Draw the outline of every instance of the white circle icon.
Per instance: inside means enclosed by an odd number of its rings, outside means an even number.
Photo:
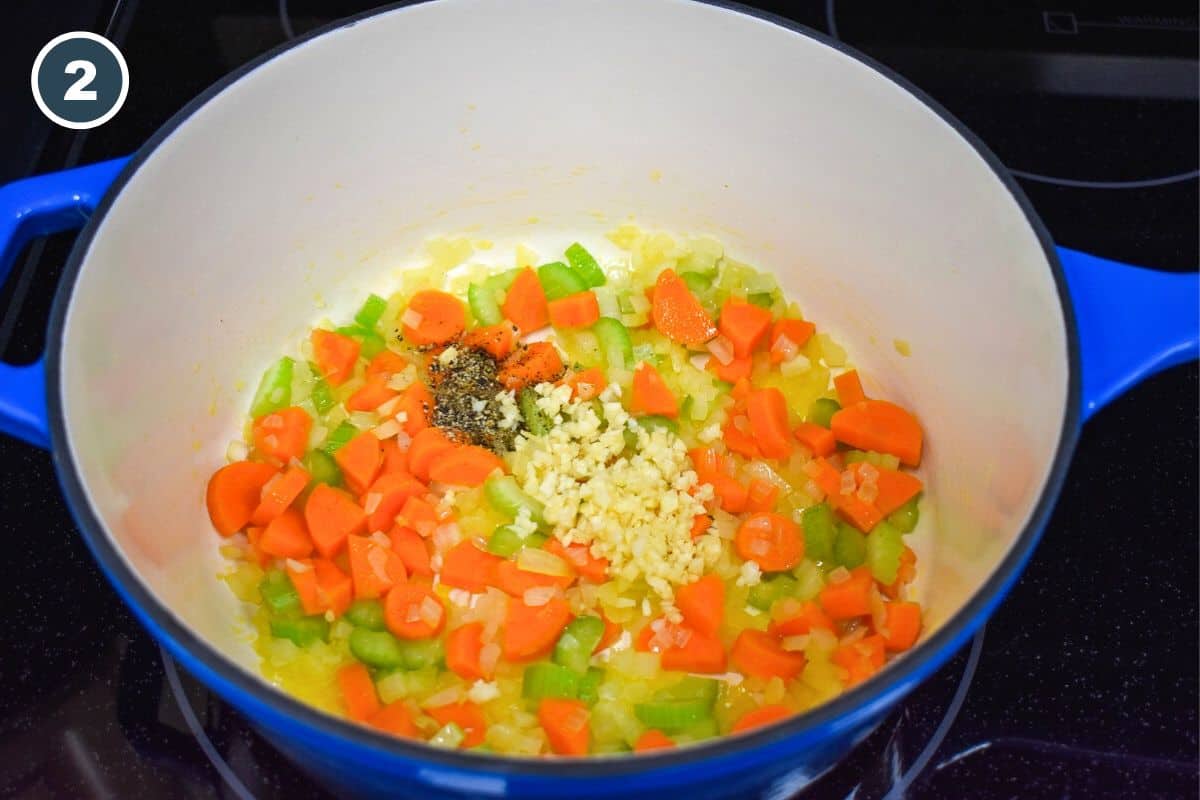
[[[129,87],[129,73],[125,59],[117,47],[104,37],[88,31],[74,31],[54,37],[41,50],[34,61],[31,72],[31,89],[36,104],[45,116],[60,126],[74,130],[86,130],[100,126],[117,114],[125,102]]]

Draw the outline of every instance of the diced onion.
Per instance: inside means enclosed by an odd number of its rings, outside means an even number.
[[[425,597],[421,602],[419,608],[419,619],[431,627],[436,627],[442,618],[443,610],[441,606],[437,601],[430,597]]]
[[[400,318],[402,326],[415,329],[420,327],[423,320],[423,315],[411,308],[406,308]]]
[[[849,495],[854,493],[857,487],[853,471],[846,470],[841,473],[840,478],[840,493],[843,495]]]
[[[758,531],[766,533],[770,532],[773,526],[772,517],[764,515],[765,516],[754,516],[743,524],[749,531]]]
[[[377,439],[381,440],[385,440],[395,436],[401,432],[400,424],[395,419],[389,419],[384,422],[375,428],[373,432]]]
[[[806,634],[784,637],[781,642],[783,649],[791,652],[802,651],[807,648],[809,640],[809,636]]]
[[[398,395],[387,400],[375,408],[376,413],[383,417],[390,417],[399,407],[403,401],[403,397]]]
[[[570,576],[572,572],[570,566],[561,558],[554,554],[540,549],[527,547],[520,551],[517,558],[517,565],[520,570],[558,577]],[[572,550],[566,551],[570,554]],[[586,562],[586,553],[584,557]]]
[[[373,547],[368,549],[366,558],[368,565],[375,576],[382,582],[386,583],[390,582],[390,577],[385,569],[388,562],[388,554],[383,550],[377,547]]]
[[[559,594],[559,589],[555,586],[538,586],[527,589],[523,594],[522,599],[526,606],[537,607],[546,605]]]
[[[471,593],[461,588],[455,588],[450,590],[448,597],[451,603],[459,607],[468,607],[471,602]]]
[[[464,693],[461,685],[454,685],[430,695],[425,700],[421,702],[421,706],[427,708],[434,708],[456,703],[462,700]]]
[[[858,469],[859,477],[864,481],[876,481],[880,475],[879,469],[869,462],[860,462]]]
[[[868,481],[864,480],[856,493],[858,498],[867,503],[873,503],[878,499],[879,491],[878,484],[873,481]]]
[[[481,672],[486,675],[492,674],[499,660],[501,653],[501,647],[495,643],[489,643],[481,648],[479,655],[479,664]]]
[[[412,441],[411,436],[402,430],[395,437],[398,448],[403,452],[407,452],[411,445]]]
[[[822,501],[826,494],[813,481],[809,480],[802,487],[804,493],[818,502]]]
[[[369,536],[377,545],[390,549],[392,545],[391,540],[388,535],[380,531],[375,531]]]
[[[791,376],[806,372],[811,369],[811,362],[808,358],[798,353],[780,364],[780,372],[785,376]]]
[[[407,609],[405,620],[408,623],[414,623],[421,620],[421,612],[419,606],[416,604],[410,604]]]
[[[775,339],[769,351],[774,355],[780,356],[784,362],[793,358],[798,353],[798,345],[785,334],[781,334]]]
[[[754,555],[762,557],[767,555],[771,551],[770,543],[762,539],[754,538],[749,542],[748,547],[749,551]]]
[[[226,455],[227,461],[232,462],[245,461],[249,454],[248,446],[243,442],[235,440],[230,443],[227,448]]]
[[[843,566],[839,566],[828,573],[828,581],[832,584],[839,584],[848,580],[851,576],[850,571]]]
[[[458,543],[460,539],[458,526],[453,523],[448,523],[436,526],[433,531],[432,538],[435,549],[440,552],[445,552]]]
[[[745,471],[749,476],[766,481],[780,488],[782,491],[787,492],[791,490],[791,485],[766,463],[761,461],[753,461],[746,465]]]
[[[672,640],[675,646],[684,649],[692,637],[692,631],[688,628],[681,626],[675,626],[672,636]]]
[[[311,570],[311,566],[312,565],[289,558],[285,562],[288,569],[297,573],[303,573]]]
[[[282,473],[276,473],[263,485],[260,491],[260,499],[267,497],[282,477]]]
[[[734,360],[734,351],[732,343],[728,338],[723,335],[718,335],[707,343],[706,347],[713,356],[722,365],[728,365]]]
[[[383,498],[383,494],[376,492],[372,493],[369,493],[365,496],[363,508],[367,514],[372,514],[377,510]]]

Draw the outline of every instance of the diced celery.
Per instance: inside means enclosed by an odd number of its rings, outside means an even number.
[[[715,718],[708,718],[700,721],[676,733],[675,738],[678,744],[687,744],[717,737],[720,732]]]
[[[676,700],[641,703],[635,704],[634,711],[639,721],[648,727],[657,729],[669,734],[676,733],[711,718],[711,704],[704,700]]]
[[[618,320],[602,316],[590,329],[597,337],[607,365],[610,369],[614,368],[625,369],[631,368],[633,364],[633,346],[631,337],[627,328]]]
[[[314,486],[320,483],[324,483],[331,486],[339,486],[342,481],[341,469],[329,453],[324,450],[318,449],[307,452],[303,460],[303,464],[310,476],[310,485]]]
[[[428,668],[436,668],[444,663],[444,642],[440,639],[424,639],[420,640],[399,640],[402,656],[402,665],[405,670],[418,670]]]
[[[264,373],[250,407],[250,415],[255,418],[289,406],[291,401],[291,386],[295,361],[289,357],[284,357],[268,368]]]
[[[483,285],[489,289],[498,300],[505,294],[522,270],[519,267],[494,274],[484,280]]]
[[[698,272],[689,272],[680,273],[680,278],[684,281],[690,291],[695,295],[699,296],[707,292],[712,286],[712,277]]]
[[[824,586],[824,579],[821,570],[814,561],[807,557],[792,571],[797,583],[795,597],[802,601],[813,599],[817,596]]]
[[[368,329],[373,329],[379,321],[387,307],[387,301],[383,298],[374,294],[370,294],[353,318],[361,326]]]
[[[556,643],[553,656],[554,662],[580,674],[586,673],[592,652],[604,634],[604,621],[598,616],[580,616],[570,622],[566,627]]]
[[[840,410],[841,406],[836,400],[829,398],[819,398],[811,404],[807,417],[807,421],[829,429],[833,414]]]
[[[655,692],[654,699],[658,701],[701,701],[711,708],[718,696],[720,687],[718,680],[690,675],[677,683]]]
[[[474,319],[481,325],[494,325],[500,323],[503,319],[499,301],[488,286],[471,283],[468,288],[468,305]]]
[[[887,517],[887,521],[893,526],[903,533],[911,533],[918,524],[919,518],[918,495],[907,502]]]
[[[838,524],[837,536],[834,544],[833,557],[833,563],[851,569],[862,565],[866,559],[867,549],[867,537],[851,525],[843,522]]]
[[[798,585],[794,578],[786,574],[781,574],[762,581],[750,588],[747,600],[750,605],[765,611],[769,611],[775,602],[785,597],[794,595]]]
[[[340,425],[329,434],[325,442],[321,445],[320,449],[331,456],[339,449],[360,433],[358,428],[348,421],[343,421]]]
[[[325,414],[337,404],[331,388],[323,378],[318,377],[313,383],[310,395],[310,399],[317,413],[321,415]],[[319,374],[314,366],[312,368],[314,375]]]
[[[760,293],[748,294],[747,299],[750,303],[763,308],[770,308],[774,305],[775,299],[774,293],[766,292]]]
[[[804,536],[806,557],[825,564],[833,559],[835,545],[837,538],[836,521],[832,511],[826,502],[805,508],[802,513],[801,524]]]
[[[387,348],[382,336],[367,327],[357,326],[345,326],[334,329],[337,333],[357,340],[360,344],[360,352],[363,357],[370,359]]]
[[[557,300],[587,290],[589,286],[582,277],[563,262],[552,262],[538,267],[537,271],[539,280],[548,300]]]
[[[345,618],[354,625],[376,631],[381,631],[385,629],[384,613],[382,604],[378,600],[366,599],[361,599],[353,602],[345,613]]]
[[[518,395],[518,405],[526,427],[534,436],[547,434],[553,425],[543,412],[537,406],[538,395],[532,387],[524,387]]]
[[[484,494],[489,502],[496,510],[515,518],[522,507],[528,509],[532,519],[540,525],[544,524],[544,507],[542,503],[522,490],[514,477],[510,475],[493,475],[484,481]]]
[[[431,736],[428,741],[432,746],[450,749],[457,748],[465,738],[465,734],[461,728],[454,722],[450,722],[443,726]]]
[[[510,558],[526,547],[540,547],[548,539],[545,535],[538,533],[533,533],[523,539],[511,525],[501,525],[494,530],[487,543],[487,548],[489,552],[506,558]]]
[[[283,570],[273,569],[266,573],[259,585],[259,592],[264,602],[274,616],[297,616],[300,612],[300,602],[299,597],[290,579]]]
[[[400,668],[404,663],[404,656],[399,640],[386,630],[373,630],[363,627],[356,627],[349,637],[349,648],[354,657],[371,667],[387,669]]]
[[[874,578],[881,583],[890,585],[895,581],[900,563],[900,558],[904,545],[901,532],[886,521],[882,521],[876,525],[867,538],[866,553],[866,561]]]
[[[536,701],[546,698],[559,698],[572,699],[578,696],[580,677],[575,671],[558,664],[540,662],[528,666],[524,672],[522,686],[522,697]]]
[[[427,693],[433,690],[437,684],[439,672],[434,666],[410,671],[401,669],[389,671],[377,680],[376,687],[381,700],[385,703],[389,703],[399,699]]]
[[[589,705],[593,705],[599,700],[599,687],[603,680],[605,675],[604,670],[594,667],[590,667],[585,674],[580,680],[577,698]]]
[[[580,243],[575,242],[566,249],[565,254],[571,266],[590,288],[604,285],[606,281],[605,275],[593,256]]]
[[[304,647],[318,640],[326,640],[329,630],[329,624],[323,616],[309,616],[296,618],[274,618],[270,620],[269,625],[272,636],[276,638],[288,639],[298,646]]]

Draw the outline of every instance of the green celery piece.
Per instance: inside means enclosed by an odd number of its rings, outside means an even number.
[[[802,513],[801,522],[804,537],[806,557],[818,562],[827,563],[833,560],[835,545],[837,538],[837,524],[832,511],[827,503],[821,503],[805,509]]]
[[[528,547],[539,548],[548,540],[545,535],[538,533],[533,533],[523,539],[511,525],[502,525],[497,527],[489,538],[487,545],[488,552],[508,559]]]
[[[701,701],[711,708],[719,695],[720,683],[714,679],[689,675],[677,683],[656,692],[653,699],[657,701]]]
[[[712,286],[712,277],[698,272],[688,271],[680,274],[679,276],[686,284],[690,292],[698,297],[709,291]]]
[[[795,594],[798,586],[797,581],[788,574],[780,574],[769,579],[763,580],[751,588],[748,594],[748,604],[763,611],[769,611],[776,601]]]
[[[812,403],[808,412],[806,420],[825,428],[830,427],[832,417],[837,411],[841,410],[841,406],[836,400],[829,398],[819,398]]]
[[[635,309],[630,299],[629,292],[621,292],[618,296],[618,308],[622,314],[633,314]]]
[[[904,544],[901,532],[886,521],[882,521],[876,525],[867,538],[866,551],[866,561],[874,578],[881,583],[891,585],[896,579]]]
[[[432,746],[448,749],[454,749],[458,747],[465,738],[465,733],[455,722],[451,722],[438,729],[428,741]]]
[[[386,669],[401,668],[404,664],[404,654],[399,640],[386,630],[377,631],[362,627],[356,627],[349,636],[350,651],[358,660],[372,667]]]
[[[506,293],[523,269],[515,268],[506,271],[494,274],[484,280],[483,285],[490,290],[495,297],[499,300]]]
[[[543,662],[530,665],[525,669],[522,685],[522,697],[536,701],[546,698],[574,699],[578,696],[580,677],[576,672],[566,667],[556,664]]]
[[[588,290],[588,285],[582,277],[563,262],[552,262],[538,267],[537,272],[539,280],[548,300],[552,301]]]
[[[638,438],[637,433],[626,426],[622,431],[625,447],[630,450],[636,450],[638,443]]]
[[[840,522],[837,529],[837,536],[834,543],[833,554],[833,563],[851,569],[860,566],[866,560],[867,546],[867,537],[848,523]]]
[[[250,407],[251,416],[256,418],[289,406],[291,401],[291,386],[295,362],[289,357],[285,356],[267,369],[263,375]]]
[[[634,711],[638,720],[648,727],[658,729],[669,735],[686,729],[711,718],[711,704],[704,700],[670,700],[634,704]]]
[[[318,640],[323,640],[327,638],[329,630],[329,624],[323,616],[309,616],[291,619],[287,618],[275,618],[270,620],[269,624],[271,635],[276,638],[288,639],[298,646],[304,647]]]
[[[629,369],[633,364],[633,348],[632,339],[627,328],[618,320],[608,317],[601,317],[590,329],[597,337],[608,368]]]
[[[496,510],[515,518],[522,507],[528,509],[531,517],[538,525],[544,525],[544,505],[539,501],[522,490],[514,477],[510,475],[493,475],[484,481],[484,494],[489,502]]]
[[[748,302],[759,307],[770,309],[774,303],[774,295],[768,291],[762,293],[757,293],[749,294],[747,298]]]
[[[370,294],[353,318],[361,326],[368,329],[374,329],[387,307],[387,301],[378,295]]]
[[[567,625],[556,644],[553,655],[554,662],[582,675],[587,672],[591,655],[604,633],[604,621],[598,616],[579,616]]]
[[[676,421],[664,416],[656,415],[648,415],[634,419],[636,423],[648,432],[655,430],[666,430],[674,433],[678,433],[679,427]]]
[[[487,286],[473,283],[468,286],[468,305],[473,317],[480,325],[487,326],[498,324],[503,320],[500,304],[494,292]]]
[[[907,502],[887,517],[887,522],[903,533],[911,533],[918,524],[919,518],[918,495]]]
[[[518,405],[526,426],[530,433],[536,436],[548,433],[552,426],[551,422],[537,406],[536,402],[538,395],[532,387],[525,387],[520,392],[518,398]]]
[[[347,421],[343,421],[338,427],[327,436],[326,440],[319,448],[328,455],[332,455],[339,449],[351,440],[358,435],[359,431],[354,425]]]
[[[444,645],[441,639],[424,639],[422,640],[400,640],[403,668],[410,671],[433,667],[439,667],[445,662]]]
[[[326,381],[322,378],[317,378],[314,382],[310,397],[318,414],[323,415],[333,408],[336,402],[331,389]]]
[[[332,486],[339,486],[342,482],[342,472],[335,460],[324,450],[318,449],[307,452],[303,460],[304,467],[310,474],[310,487],[322,483]]]
[[[676,735],[677,742],[681,744],[701,741],[719,736],[719,729],[715,719],[711,718],[696,723],[680,731]]]
[[[345,613],[345,618],[355,626],[375,631],[382,631],[386,629],[383,607],[379,600],[361,599],[353,602]]]
[[[565,250],[565,255],[571,266],[590,288],[601,286],[606,283],[606,276],[591,253],[579,243],[575,242]]]
[[[259,591],[262,598],[267,607],[273,615],[281,617],[290,617],[299,616],[301,607],[299,596],[289,578],[283,570],[273,569],[266,573],[259,586]]]
[[[598,689],[604,678],[605,674],[601,668],[590,667],[579,682],[578,699],[590,706],[595,704],[599,700]]]
[[[345,326],[335,329],[337,333],[357,340],[360,344],[360,354],[369,360],[386,348],[386,344],[381,336],[373,330],[360,326]]]

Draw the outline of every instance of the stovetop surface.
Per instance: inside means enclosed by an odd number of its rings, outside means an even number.
[[[1114,403],[1085,426],[1059,505],[1026,572],[986,628],[837,767],[802,793],[801,797],[1038,798],[1195,797],[1198,783],[1197,367],[1193,364],[1163,372]],[[1176,272],[1198,267],[1196,10],[1133,3],[1124,15],[1043,10],[958,12],[948,16],[852,3],[764,4],[756,5],[841,38],[906,75],[963,120],[1013,169],[1058,243],[1107,257]],[[93,563],[59,494],[49,456],[33,448],[0,438],[0,530],[9,552],[0,598],[9,620],[0,630],[0,795],[26,799],[58,797],[227,798],[325,797],[231,708],[168,660],[127,611]],[[0,40],[0,182],[131,153],[177,109],[221,76],[288,37],[370,6],[353,0],[185,4],[92,0],[54,9],[22,0]],[[133,79],[126,106],[112,122],[85,134],[54,129],[35,110],[25,78],[38,48],[56,34],[79,28],[103,33],[122,47]],[[0,294],[0,351],[9,362],[28,362],[40,351],[53,290],[73,237],[61,234],[37,242],[21,257]]]

